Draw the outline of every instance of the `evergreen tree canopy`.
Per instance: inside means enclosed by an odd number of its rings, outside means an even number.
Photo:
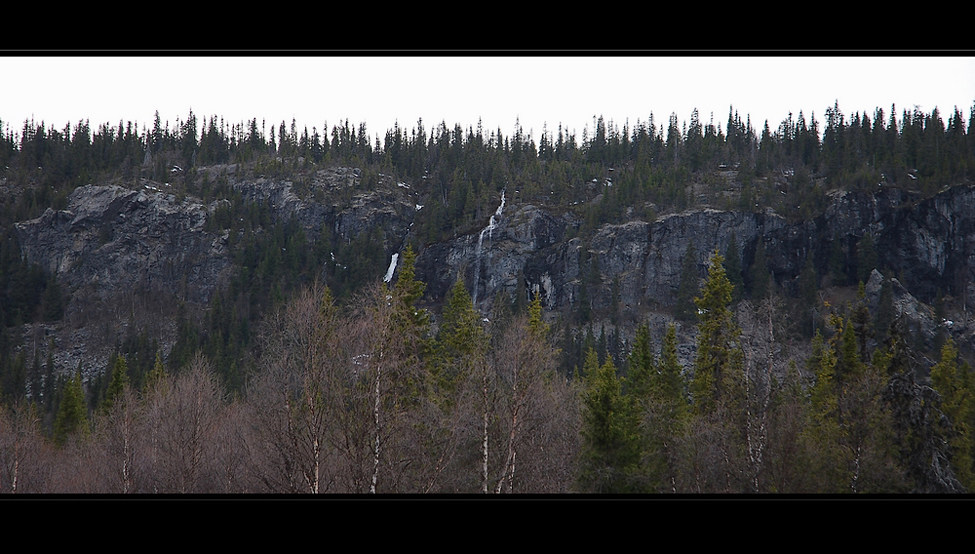
[[[697,262],[697,255],[693,242],[689,244],[682,261],[679,287],[677,293],[675,311],[675,316],[678,320],[685,321],[696,321],[697,317],[697,312],[694,306],[694,299],[699,292]]]
[[[64,445],[68,438],[78,432],[83,432],[87,430],[87,410],[85,406],[85,401],[80,370],[66,383],[57,416],[54,425],[54,440],[59,446]]]
[[[732,233],[724,258],[723,265],[728,278],[733,287],[732,292],[732,300],[736,301],[742,298],[744,290],[744,283],[742,275],[742,269],[739,249],[735,233]]]
[[[587,352],[585,384],[583,395],[583,466],[580,483],[584,490],[597,493],[633,492],[632,476],[639,462],[639,438],[633,412],[626,397],[622,393],[622,382],[610,357],[600,367],[595,350],[591,349]]]
[[[125,357],[121,355],[117,355],[113,367],[111,380],[102,405],[102,409],[104,413],[110,412],[114,404],[121,398],[128,383],[128,367]]]
[[[696,412],[703,414],[713,410],[719,401],[733,401],[741,386],[743,375],[743,354],[739,340],[740,331],[734,321],[732,313],[729,308],[732,298],[733,286],[726,276],[722,256],[715,251],[710,260],[709,275],[700,297],[695,299],[700,318],[697,351],[694,366],[694,376],[691,386]]]

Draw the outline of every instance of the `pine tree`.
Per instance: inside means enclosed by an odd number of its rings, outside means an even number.
[[[645,408],[645,404],[649,401],[656,375],[656,370],[649,343],[650,339],[648,325],[644,323],[638,327],[634,340],[634,346],[629,357],[628,387],[627,394],[633,398],[636,404],[641,411]]]
[[[599,493],[613,493],[636,492],[634,474],[637,469],[640,455],[639,440],[632,410],[622,392],[622,382],[610,357],[600,367],[595,350],[589,349],[585,365],[586,373],[583,400],[584,409],[583,422],[583,465],[580,484],[584,491]]]
[[[848,479],[843,461],[842,443],[844,432],[839,420],[839,401],[836,391],[834,370],[837,360],[836,353],[817,330],[812,342],[813,352],[807,362],[807,368],[815,372],[816,379],[810,395],[810,420],[804,431],[804,437],[816,492],[829,493],[845,492]]]
[[[855,378],[859,375],[862,365],[860,361],[859,350],[853,325],[851,320],[847,319],[844,324],[839,347],[839,356],[835,368],[835,374],[836,378],[839,383],[844,383]]]
[[[549,326],[543,321],[542,312],[541,297],[539,292],[536,292],[528,309],[528,320],[529,330],[535,339],[545,340],[548,334]]]
[[[483,360],[488,344],[487,336],[480,322],[481,318],[473,306],[471,298],[462,280],[458,279],[450,292],[442,314],[442,322],[437,338],[436,351],[432,379],[439,401],[450,405],[453,401],[452,397],[457,384],[464,376],[468,376],[477,364]]]
[[[127,362],[123,355],[117,355],[113,367],[111,381],[106,392],[102,405],[102,412],[106,414],[110,412],[116,401],[121,398],[129,381],[127,373],[128,373]]]
[[[934,389],[938,391],[942,398],[941,410],[948,417],[952,427],[948,438],[952,453],[951,465],[958,479],[969,492],[975,490],[975,467],[973,467],[973,441],[971,424],[975,411],[975,399],[972,394],[972,377],[970,371],[957,363],[958,352],[950,336],[941,348],[941,361],[931,368],[931,382]]]
[[[80,370],[66,384],[54,425],[54,439],[57,446],[62,446],[70,436],[78,432],[84,433],[87,429],[87,414]]]
[[[145,386],[145,392],[147,393],[155,388],[164,382],[166,375],[166,371],[161,356],[161,354],[157,349],[155,361],[153,368],[147,376]]]
[[[430,347],[427,337],[430,323],[430,317],[428,312],[417,308],[416,303],[422,298],[426,285],[415,278],[415,266],[416,256],[410,244],[406,246],[398,270],[398,278],[393,290],[393,295],[397,302],[397,309],[394,317],[404,333],[404,337],[411,342],[412,354],[422,356],[427,354]]]
[[[694,299],[700,314],[698,343],[691,389],[697,414],[707,414],[714,410],[718,402],[737,402],[741,400],[739,393],[742,385],[744,356],[738,340],[740,333],[729,308],[732,298],[732,285],[725,273],[722,256],[716,252],[711,256],[708,279],[700,297]]]
[[[664,339],[660,357],[652,381],[652,413],[643,430],[644,450],[643,456],[650,490],[676,492],[679,444],[685,432],[689,410],[683,377],[677,355],[676,327],[670,324]]]

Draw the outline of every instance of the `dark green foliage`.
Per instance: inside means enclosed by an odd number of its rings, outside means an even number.
[[[847,284],[847,255],[840,240],[836,239],[830,243],[829,260],[829,269],[833,284],[837,286],[843,286]]]
[[[965,488],[955,475],[950,463],[951,448],[947,439],[950,424],[941,411],[941,397],[934,389],[917,381],[913,367],[893,374],[884,392],[884,398],[890,406],[896,443],[900,452],[900,460],[913,484],[912,493],[954,493],[963,492]]]
[[[677,346],[676,329],[674,325],[669,325],[662,345],[661,354],[656,373],[657,378],[653,387],[658,399],[671,404],[675,419],[680,419],[687,406],[686,386],[677,357]]]
[[[858,345],[853,325],[851,320],[847,319],[843,328],[841,339],[839,343],[839,356],[834,370],[837,381],[841,384],[858,376],[862,368],[860,358]]]
[[[599,366],[596,352],[590,348],[587,354],[585,368],[585,389],[583,393],[583,456],[580,486],[585,492],[613,493],[640,492],[634,476],[638,466],[640,454],[639,438],[634,412],[629,401],[622,393],[622,383],[611,360]]]
[[[975,463],[973,463],[973,452],[975,445],[972,435],[972,424],[975,417],[975,397],[972,390],[973,383],[971,370],[964,364],[959,364],[957,350],[950,336],[941,348],[941,360],[931,368],[931,385],[941,396],[941,410],[948,419],[951,428],[945,432],[951,449],[951,465],[958,479],[968,492],[975,490]]]
[[[818,311],[819,307],[817,300],[817,292],[819,289],[818,275],[814,265],[812,253],[807,254],[805,263],[799,277],[799,315],[802,329],[807,336],[812,336],[818,323],[822,316]]]
[[[697,310],[694,304],[694,299],[697,295],[699,290],[699,276],[697,266],[697,257],[695,248],[693,243],[689,244],[682,261],[679,286],[676,297],[675,314],[675,318],[682,321],[696,321],[697,317]]]
[[[541,340],[547,340],[547,336],[549,332],[549,326],[544,322],[542,310],[541,294],[536,292],[533,296],[532,301],[528,308],[528,322],[529,330],[536,339]]]
[[[641,433],[642,445],[642,460],[648,490],[654,492],[675,492],[674,482],[679,471],[677,459],[690,413],[685,383],[677,357],[676,329],[674,325],[669,325],[664,339],[659,360],[653,373],[650,398],[641,411],[642,419]]]
[[[78,433],[84,434],[87,430],[87,414],[86,403],[82,386],[82,379],[79,371],[71,379],[66,382],[63,388],[57,416],[54,423],[54,442],[60,446],[64,445],[68,438]]]
[[[724,266],[726,274],[733,287],[732,292],[732,301],[736,302],[742,298],[744,294],[744,282],[742,274],[741,258],[737,241],[735,234],[732,233],[724,258]]]
[[[157,118],[142,132],[133,123],[92,126],[85,120],[61,128],[27,121],[18,135],[0,129],[0,173],[6,193],[0,200],[0,388],[5,405],[43,399],[58,442],[87,427],[80,376],[65,381],[55,394],[54,343],[44,352],[21,343],[21,323],[57,322],[63,318],[70,294],[53,276],[25,261],[12,223],[67,207],[68,196],[78,185],[115,182],[132,187],[143,176],[172,182],[174,193],[200,196],[206,203],[221,201],[206,223],[208,231],[226,231],[235,269],[229,287],[214,294],[209,305],[182,307],[177,313],[176,342],[166,358],[175,373],[203,350],[228,388],[239,391],[253,365],[254,340],[264,316],[301,287],[324,279],[341,302],[352,303],[359,286],[378,279],[389,260],[378,225],[353,238],[333,236],[327,224],[312,238],[293,221],[275,221],[268,203],[244,201],[223,176],[213,180],[195,172],[204,165],[244,162],[238,174],[295,179],[295,192],[310,193],[309,164],[353,166],[362,170],[359,189],[382,192],[380,173],[408,182],[422,203],[409,238],[419,248],[482,228],[502,189],[520,202],[559,207],[584,223],[568,230],[585,241],[600,225],[698,206],[702,201],[689,186],[706,187],[704,201],[751,210],[773,207],[791,219],[822,214],[830,189],[872,191],[896,185],[929,194],[974,177],[975,151],[971,137],[975,117],[966,124],[956,108],[945,123],[938,111],[915,110],[845,114],[834,103],[823,122],[790,115],[777,127],[755,128],[731,109],[723,130],[703,122],[695,110],[684,130],[676,115],[662,125],[653,118],[622,129],[598,116],[580,139],[563,129],[533,138],[517,128],[513,136],[444,125],[390,130],[372,145],[364,124],[345,122],[300,133],[295,121],[265,128],[254,119],[234,124],[193,115],[172,125]],[[975,423],[964,401],[970,372],[958,355],[946,351],[931,373],[949,428],[938,415],[936,398],[908,374],[917,347],[914,329],[887,334],[895,320],[890,279],[883,280],[878,309],[872,321],[861,297],[846,310],[825,340],[817,333],[807,375],[820,375],[808,390],[797,385],[781,403],[796,414],[776,413],[808,425],[810,432],[791,442],[802,455],[792,459],[770,447],[769,458],[804,475],[795,486],[778,483],[779,490],[849,491],[903,490],[893,474],[907,467],[917,490],[950,490],[950,478],[931,473],[930,459],[947,461],[970,489],[971,451],[964,438]],[[591,450],[588,490],[675,490],[689,471],[687,446],[725,421],[691,416],[677,358],[675,328],[669,329],[658,361],[650,352],[649,330],[641,326],[629,357],[624,357],[621,329],[627,328],[618,278],[604,284],[597,256],[582,258],[577,309],[563,324],[563,371],[585,373],[587,382],[621,408],[601,426],[602,446]],[[398,331],[412,339],[411,355],[438,368],[444,384],[477,363],[488,345],[479,316],[456,286],[446,304],[437,350],[425,339],[429,315],[416,307],[423,294],[408,247],[403,256],[396,285]],[[696,405],[734,401],[722,388],[722,373],[737,366],[734,327],[720,309],[725,295],[698,290],[701,276],[692,244],[685,256],[675,315],[686,322],[700,321],[699,376],[711,375],[709,385],[694,384]],[[819,271],[828,271],[834,285],[865,281],[882,263],[874,235],[841,237],[807,252],[798,285],[780,274],[782,287],[799,296],[794,316],[809,337],[822,327]],[[163,381],[162,351],[150,331],[133,332],[122,339],[104,375],[86,384],[91,406],[109,406],[126,382],[144,391]],[[743,246],[733,235],[722,264],[735,301],[746,289],[753,300],[766,298],[771,287],[764,242],[759,242],[747,271],[738,266]],[[890,456],[883,429],[893,428],[875,393],[889,380],[900,455]],[[722,202],[714,171],[719,163],[735,168],[740,196]],[[515,311],[530,313],[532,333],[545,333],[539,301],[518,294]],[[608,289],[610,311],[598,313],[593,308]],[[104,243],[116,238],[107,225],[99,236]],[[860,482],[853,482],[849,467],[862,468]],[[608,366],[622,368],[627,382],[604,368]],[[596,363],[581,364],[589,351],[596,351]],[[350,189],[340,202],[350,202],[360,190]],[[608,330],[595,328],[608,317],[614,325]],[[950,453],[937,445],[947,439]]]
[[[752,264],[749,269],[750,297],[755,300],[763,299],[767,297],[772,283],[769,270],[767,264],[767,257],[764,240],[758,239],[756,248]]]
[[[101,407],[103,413],[109,413],[117,402],[119,402],[129,382],[128,377],[128,369],[125,357],[120,355],[116,357],[111,373],[111,379],[103,401]]]
[[[26,398],[27,366],[26,357],[23,349],[12,360],[6,355],[3,357],[0,376],[0,392],[6,404],[11,404],[15,402]],[[7,343],[7,338],[3,340]]]
[[[488,338],[480,322],[481,318],[473,306],[471,298],[462,280],[458,279],[450,292],[443,309],[442,322],[436,338],[435,354],[432,360],[432,385],[437,401],[448,407],[452,407],[454,393],[460,381],[471,374],[484,359],[488,345]]]
[[[59,320],[63,315],[65,303],[61,293],[61,289],[55,277],[53,275],[47,282],[42,300],[42,306],[41,308],[43,320],[49,322]]]
[[[856,250],[857,274],[857,279],[862,282],[866,283],[869,279],[870,273],[875,269],[879,269],[879,256],[876,250],[873,234],[867,233],[859,240]]]
[[[48,321],[59,319],[63,312],[63,301],[55,278],[45,276],[39,266],[29,264],[21,255],[17,235],[10,221],[11,225],[0,232],[0,317],[4,326],[12,326],[35,321],[39,317]]]
[[[710,260],[709,275],[700,297],[694,300],[700,312],[700,319],[697,351],[694,366],[694,377],[690,385],[696,413],[707,414],[715,410],[719,403],[734,404],[740,402],[744,359],[738,337],[740,330],[735,323],[729,307],[732,300],[732,286],[725,273],[722,256],[715,251]]]
[[[155,360],[152,371],[147,375],[145,384],[143,391],[147,393],[163,382],[166,376],[166,371],[162,359],[161,354],[157,351]]]
[[[633,349],[629,357],[629,364],[627,393],[633,397],[638,405],[645,404],[650,398],[656,375],[656,369],[650,347],[649,327],[644,324],[637,328]]]
[[[893,302],[893,288],[891,279],[884,278],[880,289],[878,307],[874,319],[873,325],[875,336],[878,341],[885,341],[888,335],[890,328],[894,321],[895,313]]]
[[[873,333],[871,317],[866,303],[865,292],[865,287],[862,281],[859,283],[856,303],[852,307],[852,314],[849,318],[855,333],[858,346],[859,358],[861,362],[865,362],[869,361],[867,350],[868,346],[868,342]]]

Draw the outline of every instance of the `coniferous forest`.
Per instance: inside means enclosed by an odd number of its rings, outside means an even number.
[[[579,136],[558,126],[532,137],[516,123],[514,131],[422,122],[377,133],[347,120],[299,130],[295,122],[228,122],[216,116],[145,122],[0,125],[0,490],[4,493],[829,493],[963,493],[975,490],[975,387],[965,279],[954,276],[917,293],[935,326],[926,330],[906,318],[889,278],[872,304],[865,286],[875,270],[903,281],[870,234],[804,264],[794,280],[770,273],[763,242],[746,256],[733,235],[726,251],[707,252],[704,272],[693,262],[701,254],[689,243],[674,304],[623,305],[619,281],[601,275],[598,257],[580,259],[579,297],[569,307],[546,305],[540,293],[495,297],[488,311],[475,307],[478,287],[459,274],[448,291],[431,292],[417,261],[424,250],[488,229],[499,203],[539,206],[576,223],[571,239],[586,243],[605,226],[704,209],[758,213],[771,210],[793,223],[821,217],[836,194],[904,190],[915,204],[957,187],[970,187],[975,177],[975,106],[967,113],[876,108],[873,113],[844,114],[836,103],[821,114],[788,114],[778,125],[754,123],[731,108],[724,122],[693,112],[687,120],[592,121]],[[73,192],[90,184],[162,191],[176,202],[192,199],[207,207],[204,231],[225,235],[230,270],[210,296],[198,298],[151,289],[118,291],[109,303],[59,279],[67,270],[28,261],[17,224],[66,210]],[[409,187],[418,199],[407,239],[394,245],[379,223],[345,235],[327,224],[312,233],[266,200],[247,197],[233,179],[286,180],[298,194],[330,206],[354,205],[358,194]],[[60,344],[69,330],[110,345],[96,366],[64,363],[72,354]],[[355,186],[326,193],[312,185],[313,174],[334,168],[354,168]],[[98,233],[99,245],[123,241],[107,223]],[[383,279],[394,252],[399,264]],[[609,302],[592,301],[601,286]]]

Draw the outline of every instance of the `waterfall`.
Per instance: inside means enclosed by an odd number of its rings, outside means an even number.
[[[475,251],[475,257],[476,263],[474,277],[472,302],[476,307],[478,294],[481,263],[481,255],[483,240],[486,232],[491,240],[493,237],[493,231],[496,227],[502,215],[505,204],[505,190],[501,190],[501,201],[499,206],[489,220],[488,226],[481,230]]]
[[[397,264],[398,258],[398,253],[394,253],[391,257],[391,261],[383,280],[384,282],[389,283],[392,278]]]

